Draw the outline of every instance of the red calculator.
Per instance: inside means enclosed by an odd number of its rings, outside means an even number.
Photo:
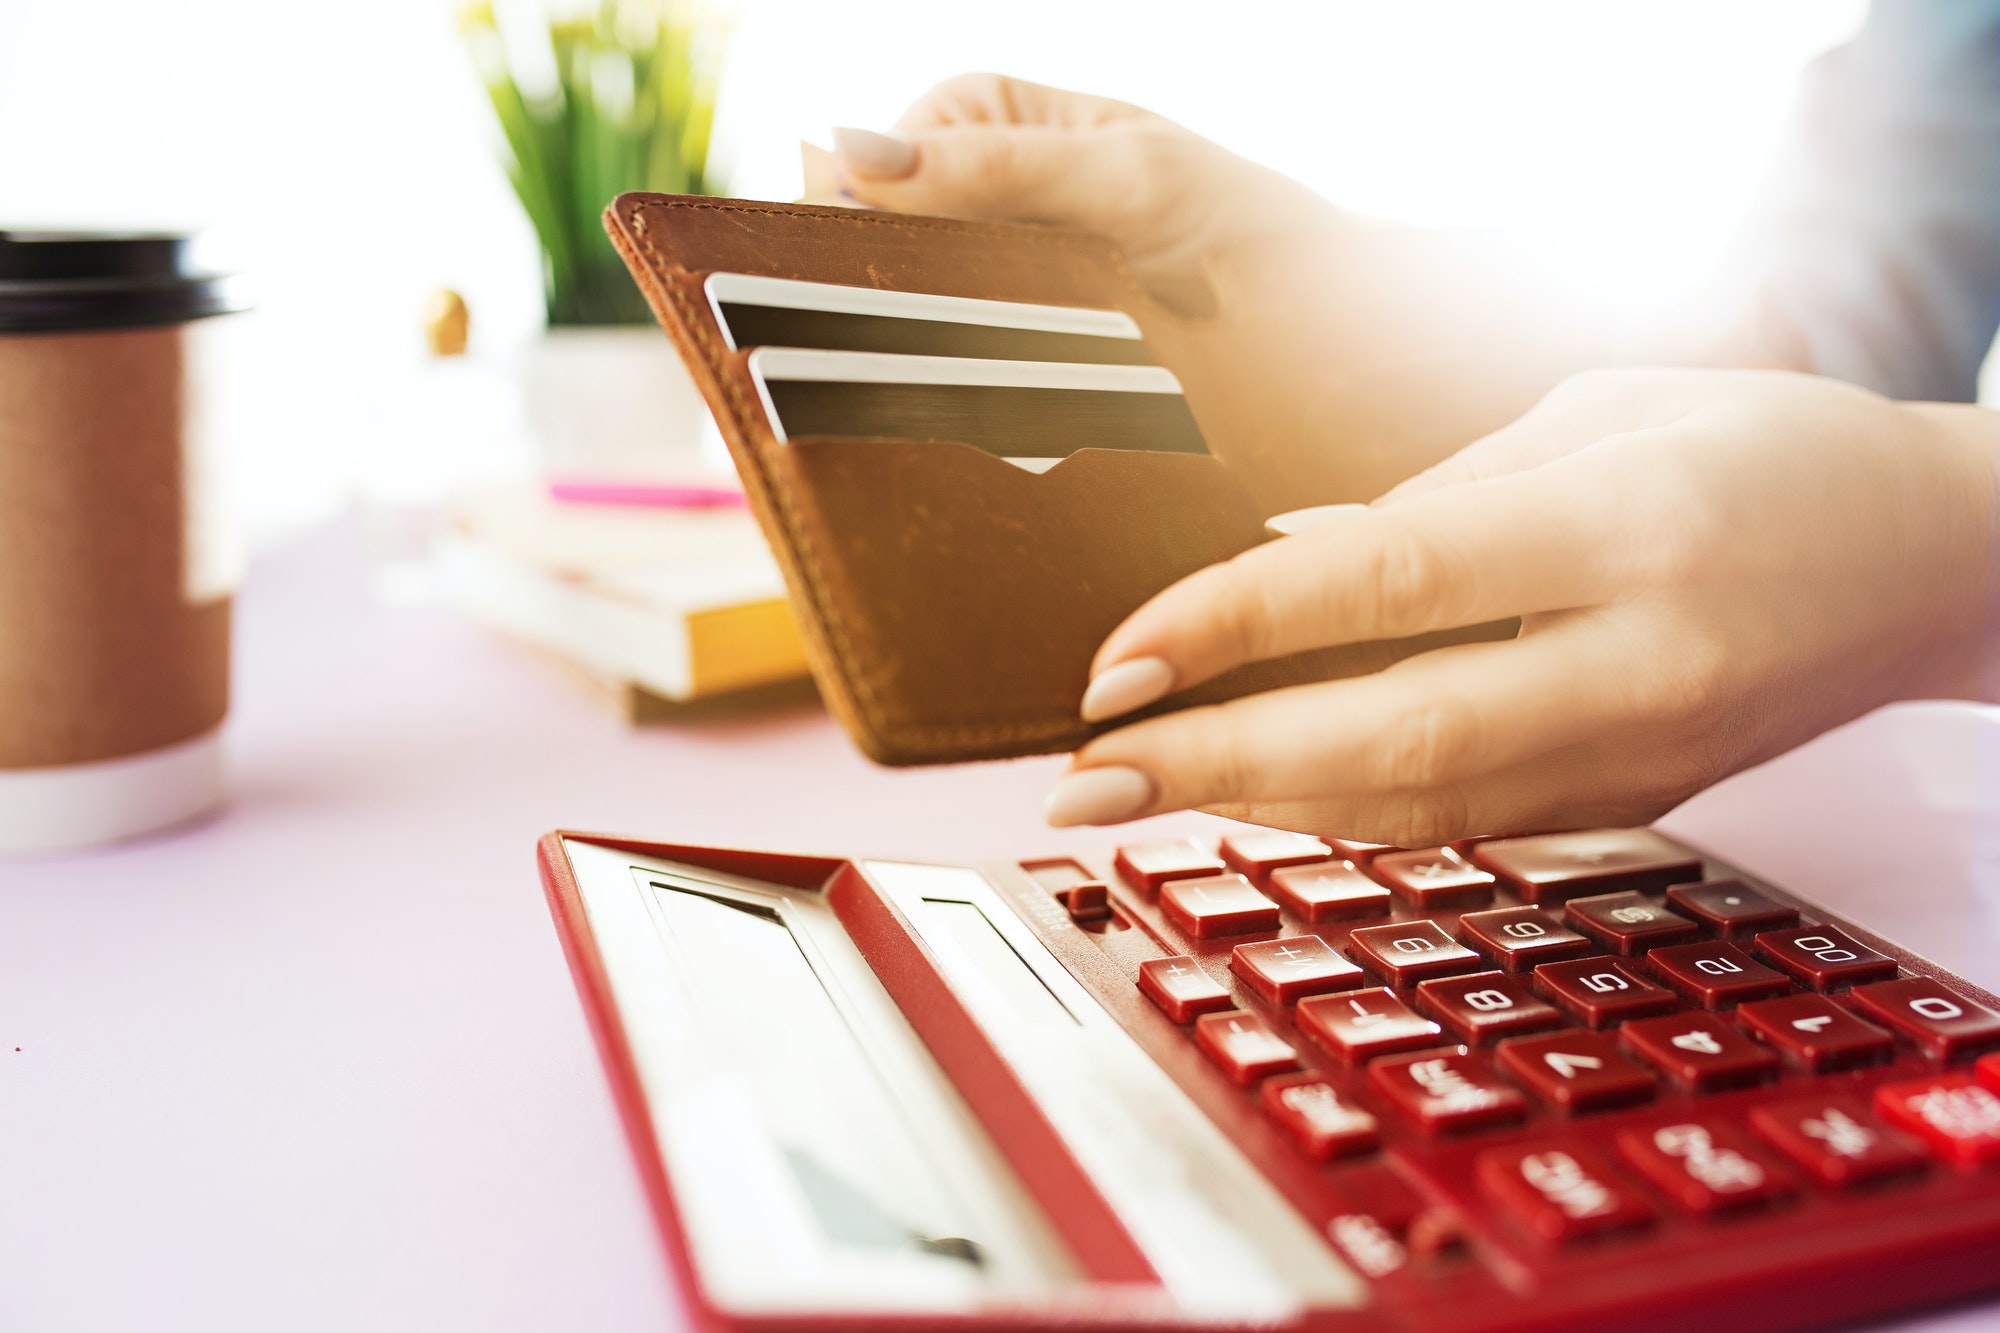
[[[557,832],[540,845],[542,878],[667,1245],[700,1326],[713,1329],[1730,1330],[1817,1328],[2000,1287],[2000,1001],[1919,957],[1647,829],[1563,833],[1409,850],[1244,829],[1221,839],[1112,847],[1106,855],[970,867],[777,855]]]

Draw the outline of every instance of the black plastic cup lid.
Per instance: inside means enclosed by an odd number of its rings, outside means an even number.
[[[184,235],[0,230],[0,333],[69,331],[178,323],[246,308],[234,275],[202,270],[195,263],[192,238]]]

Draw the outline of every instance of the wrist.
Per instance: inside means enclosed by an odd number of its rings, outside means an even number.
[[[1918,669],[1916,687],[1903,697],[1952,698],[2000,702],[2000,412],[1972,405],[1949,403],[1908,403],[1899,405],[1919,426],[1914,443],[1933,450],[1951,475],[1952,513],[1937,515],[1937,522],[1954,525],[1956,557],[1941,582],[1942,602],[1934,644],[1917,645],[1928,666]]]

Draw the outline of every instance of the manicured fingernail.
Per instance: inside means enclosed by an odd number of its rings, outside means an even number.
[[[885,180],[901,179],[911,174],[916,167],[916,151],[913,143],[899,137],[853,127],[835,127],[832,132],[835,151],[847,168],[862,177]]]
[[[1083,720],[1093,722],[1120,716],[1157,700],[1169,692],[1173,684],[1173,669],[1165,660],[1148,655],[1119,663],[1100,672],[1091,680],[1081,701],[1080,712]]]
[[[1289,536],[1336,521],[1354,513],[1367,511],[1371,506],[1359,503],[1343,503],[1310,507],[1281,513],[1265,520],[1266,529],[1280,536]]]
[[[1064,776],[1051,792],[1045,805],[1045,821],[1053,827],[1112,824],[1135,818],[1149,808],[1156,796],[1153,782],[1146,774],[1126,766],[1107,766],[1076,771]]]

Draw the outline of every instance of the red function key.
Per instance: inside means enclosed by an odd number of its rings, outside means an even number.
[[[1364,972],[1317,936],[1304,935],[1235,946],[1229,968],[1255,993],[1272,1005],[1285,1006],[1305,997],[1359,987],[1364,983]]]
[[[1531,907],[1513,907],[1463,914],[1457,923],[1461,937],[1508,972],[1525,972],[1543,963],[1582,957],[1594,951],[1592,943],[1580,934],[1550,920],[1544,912]]]
[[[1819,994],[1805,994],[1744,1005],[1738,1012],[1738,1018],[1749,1030],[1785,1056],[1796,1067],[1816,1074],[1887,1062],[1894,1057],[1894,1043],[1888,1033],[1860,1019]]]
[[[1433,1133],[1461,1132],[1517,1122],[1525,1116],[1526,1105],[1520,1093],[1500,1080],[1482,1058],[1460,1051],[1395,1057],[1374,1062],[1368,1069],[1371,1085],[1424,1130]]]
[[[1366,876],[1347,861],[1329,861],[1316,864],[1281,868],[1272,872],[1266,885],[1268,892],[1295,915],[1308,923],[1387,915],[1392,905],[1389,890]]]
[[[1491,901],[1495,880],[1492,875],[1466,862],[1455,850],[1446,847],[1420,851],[1381,852],[1368,863],[1369,872],[1420,911],[1484,905]]]
[[[1502,1068],[1532,1090],[1541,1100],[1568,1114],[1629,1106],[1652,1099],[1657,1087],[1651,1075],[1618,1053],[1607,1038],[1595,1032],[1572,1031],[1507,1041],[1499,1049],[1497,1058]]]
[[[1719,1020],[1699,1013],[1683,1013],[1628,1022],[1619,1030],[1623,1047],[1662,1073],[1679,1088],[1704,1093],[1756,1084],[1778,1074],[1778,1057]]]
[[[1686,997],[1710,1010],[1728,1009],[1742,1003],[1792,994],[1793,986],[1786,976],[1754,960],[1734,945],[1716,940],[1654,949],[1646,957],[1646,966],[1655,976]]]
[[[1751,1145],[1747,1138],[1719,1121],[1700,1120],[1622,1131],[1617,1140],[1620,1155],[1663,1193],[1689,1212],[1705,1214],[1766,1205],[1794,1194],[1794,1186]]]
[[[1532,975],[1536,989],[1556,1002],[1589,1028],[1607,1028],[1632,1019],[1670,1013],[1681,1008],[1681,1002],[1672,992],[1634,974],[1628,967],[1600,957],[1542,965]]]
[[[1289,1131],[1308,1155],[1319,1159],[1356,1154],[1374,1149],[1380,1139],[1376,1118],[1347,1099],[1327,1081],[1314,1075],[1298,1075],[1267,1080],[1259,1095],[1265,1110]]]
[[[1878,1123],[1854,1098],[1837,1094],[1795,1099],[1753,1108],[1748,1115],[1751,1127],[1759,1137],[1828,1186],[1843,1187],[1920,1169],[1927,1161],[1921,1148]]]
[[[1498,876],[1526,901],[1538,904],[1556,903],[1577,895],[1601,894],[1613,889],[1658,890],[1672,884],[1702,879],[1701,859],[1649,829],[1611,829],[1500,839],[1478,843],[1471,851],[1474,863]]]
[[[1633,891],[1571,899],[1564,909],[1565,921],[1620,956],[1636,956],[1653,948],[1697,941],[1701,931],[1696,923],[1667,909],[1663,903]]]
[[[1208,878],[1170,881],[1159,891],[1162,910],[1182,930],[1199,939],[1272,931],[1280,927],[1279,908],[1240,875],[1231,874]]]
[[[1348,934],[1349,952],[1397,988],[1406,988],[1428,979],[1478,970],[1484,967],[1479,955],[1451,938],[1440,926],[1428,919],[1357,928]]]
[[[1913,1043],[1930,1059],[1948,1062],[2000,1046],[2000,1015],[1950,990],[1929,977],[1912,977],[1857,987],[1850,996],[1857,1008]]]
[[[1884,1119],[1923,1138],[1941,1158],[1963,1167],[2000,1160],[2000,1097],[1969,1074],[1959,1073],[1877,1087],[1874,1106]]]
[[[1527,978],[1493,971],[1428,981],[1418,984],[1415,998],[1420,1008],[1439,1020],[1460,1039],[1475,1045],[1488,1044],[1503,1037],[1544,1030],[1564,1024],[1561,1013],[1531,992]]]
[[[1118,849],[1114,862],[1117,872],[1137,888],[1150,892],[1158,891],[1164,883],[1177,879],[1208,877],[1223,874],[1228,868],[1219,858],[1190,840],[1124,846]]]
[[[1593,1149],[1567,1144],[1499,1149],[1479,1155],[1474,1170],[1483,1191],[1507,1207],[1526,1228],[1546,1241],[1559,1243],[1594,1234],[1643,1226],[1653,1218],[1653,1209],[1619,1181],[1608,1165]]]
[[[1320,839],[1277,829],[1229,835],[1220,841],[1221,857],[1232,867],[1260,884],[1276,869],[1329,860],[1334,856],[1333,849]]]
[[[1797,909],[1778,903],[1738,881],[1718,881],[1700,884],[1676,885],[1665,890],[1668,904],[1724,938],[1734,941],[1746,941],[1758,933],[1796,926],[1800,920]]]
[[[1378,1056],[1416,1050],[1437,1045],[1443,1035],[1440,1025],[1414,1013],[1386,988],[1373,989],[1303,1000],[1294,1013],[1300,1031],[1349,1064],[1361,1064]]]
[[[1893,978],[1897,974],[1894,961],[1830,926],[1812,926],[1757,934],[1755,941],[1756,952],[1803,984],[1823,992],[1863,983]]]
[[[1291,1046],[1273,1033],[1256,1017],[1246,1012],[1236,1011],[1210,1014],[1196,1019],[1194,1031],[1196,1043],[1238,1085],[1247,1086],[1268,1075],[1292,1071],[1299,1066],[1296,1053]]]
[[[1983,1057],[1976,1064],[1975,1073],[1984,1086],[2000,1093],[2000,1053]]]
[[[1227,988],[1207,973],[1195,959],[1183,956],[1144,960],[1139,966],[1139,988],[1177,1024],[1190,1023],[1199,1015],[1233,1008],[1234,1003]]]

